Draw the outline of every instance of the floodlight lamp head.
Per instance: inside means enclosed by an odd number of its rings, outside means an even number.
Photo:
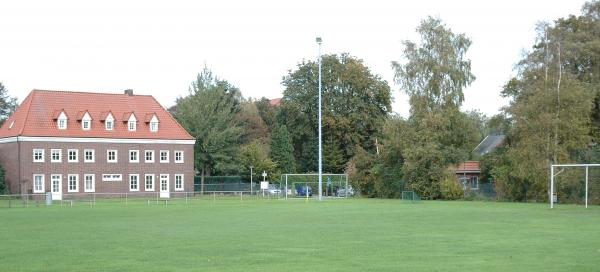
[[[317,37],[316,40],[317,43],[320,44],[322,43],[322,38],[321,37]]]

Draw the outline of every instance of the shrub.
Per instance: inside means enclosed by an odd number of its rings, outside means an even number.
[[[463,196],[464,192],[463,191],[463,187],[453,174],[447,174],[444,178],[440,183],[440,188],[441,194],[443,199],[454,200],[459,199]]]

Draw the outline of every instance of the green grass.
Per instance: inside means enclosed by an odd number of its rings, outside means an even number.
[[[592,206],[586,210],[583,206],[560,205],[551,211],[546,204],[423,201],[417,204],[395,200],[354,199],[327,200],[323,202],[298,200],[243,200],[233,197],[191,201],[190,206],[178,201],[176,205],[149,205],[145,202],[132,202],[126,206],[121,202],[109,202],[92,207],[82,204],[71,207],[0,208],[0,271],[492,271],[598,271],[600,264],[600,207]]]

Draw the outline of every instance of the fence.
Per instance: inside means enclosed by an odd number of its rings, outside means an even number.
[[[98,206],[163,205],[191,205],[207,203],[238,203],[248,200],[272,200],[281,199],[283,195],[256,191],[252,193],[249,191],[213,191],[204,193],[194,192],[170,192],[168,197],[161,197],[161,193],[157,192],[100,193],[89,193],[63,194],[60,200],[55,199],[47,203],[45,194],[0,195],[0,208],[52,207],[58,206],[61,207],[86,206],[93,207]]]

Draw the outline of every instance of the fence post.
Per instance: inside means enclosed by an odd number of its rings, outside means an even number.
[[[188,192],[185,192],[185,195],[186,199],[185,197],[186,201],[186,206],[188,203]]]
[[[216,201],[216,192],[213,191],[213,205]]]
[[[129,194],[125,193],[125,201],[126,199],[125,203],[126,201],[126,207],[128,203],[128,195]]]

